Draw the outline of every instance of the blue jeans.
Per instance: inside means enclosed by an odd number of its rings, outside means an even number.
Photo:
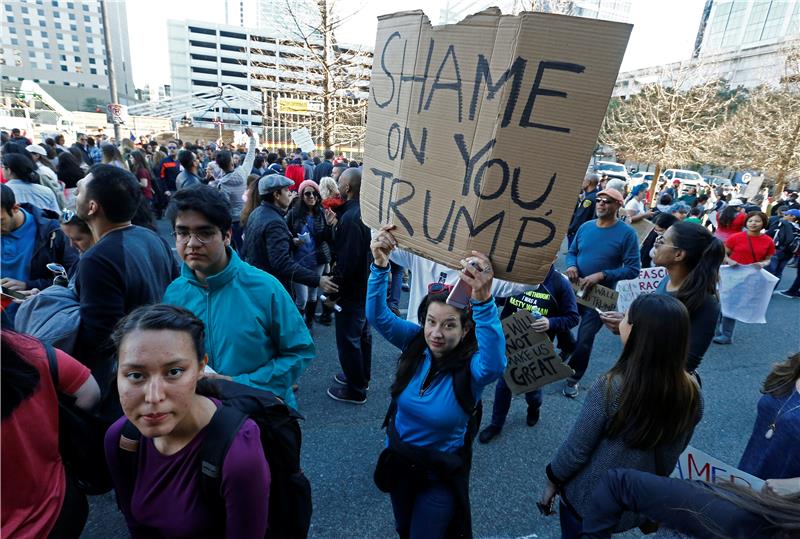
[[[578,327],[577,342],[574,350],[568,362],[569,365],[576,373],[568,379],[575,382],[580,381],[587,369],[593,345],[596,335],[604,325],[596,310],[586,307],[582,305],[578,305],[578,309],[581,316],[580,323]]]
[[[349,390],[360,396],[366,396],[366,391],[371,375],[371,362],[372,342],[371,333],[366,318],[364,305],[342,305],[342,311],[337,313],[335,319],[336,344],[341,368],[347,379]]]
[[[559,503],[559,516],[561,531],[561,535],[562,539],[578,539],[582,530],[582,519],[577,515],[561,500]]]
[[[718,335],[719,336],[727,337],[728,339],[732,339],[736,323],[735,319],[720,316],[720,321]]]
[[[789,253],[785,253],[781,250],[778,250],[771,259],[769,265],[764,269],[779,279],[781,279],[783,271],[788,263],[792,260],[792,255]]]
[[[402,288],[404,268],[401,266],[390,261],[391,280],[390,289],[390,293],[388,303],[389,307],[399,308],[400,300],[402,292]]]
[[[509,411],[512,398],[512,393],[502,376],[497,382],[495,390],[495,395],[491,421],[491,425],[502,428],[504,424]],[[543,396],[541,388],[525,393],[525,399],[529,408],[539,409],[541,407]]]
[[[396,529],[400,537],[414,539],[441,538],[445,537],[445,532],[453,517],[455,509],[455,497],[450,487],[432,477],[429,485],[422,490],[416,490],[409,485],[404,484],[390,493],[395,520]]]

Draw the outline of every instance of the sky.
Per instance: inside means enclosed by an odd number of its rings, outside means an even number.
[[[170,84],[170,71],[167,41],[167,19],[194,20],[224,23],[224,0],[125,0],[127,4],[130,44],[134,83],[137,87]],[[621,69],[626,71],[690,58],[705,0],[632,0],[631,22],[634,26]],[[343,13],[356,12],[342,26],[336,37],[340,42],[373,46],[377,25],[377,16],[386,13],[422,8],[435,24],[447,0],[398,0],[391,2],[384,0],[337,0],[338,9]]]

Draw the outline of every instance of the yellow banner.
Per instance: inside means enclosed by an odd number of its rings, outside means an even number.
[[[309,115],[309,100],[282,98],[278,98],[277,102],[278,112],[280,114],[290,114]]]

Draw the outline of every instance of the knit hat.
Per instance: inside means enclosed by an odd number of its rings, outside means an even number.
[[[302,182],[300,184],[297,191],[301,196],[304,191],[306,187],[311,187],[315,190],[318,195],[320,195],[320,191],[319,186],[315,181],[309,179]]]
[[[636,196],[643,191],[644,191],[649,187],[645,184],[643,183],[633,187],[631,191],[631,195],[635,197]]]

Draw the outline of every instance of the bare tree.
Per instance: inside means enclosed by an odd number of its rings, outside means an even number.
[[[704,82],[696,72],[684,70],[673,76],[663,75],[658,79],[666,82],[651,84],[643,87],[639,93],[610,107],[599,140],[630,158],[645,162],[655,163],[654,181],[649,186],[652,201],[662,168],[698,161],[702,150],[701,146],[711,132],[724,121],[728,114],[732,97],[726,94],[724,82],[717,80]]]
[[[575,7],[575,0],[515,0],[512,9],[513,14],[526,11],[531,12],[540,12],[553,13],[567,15],[574,15]]]

